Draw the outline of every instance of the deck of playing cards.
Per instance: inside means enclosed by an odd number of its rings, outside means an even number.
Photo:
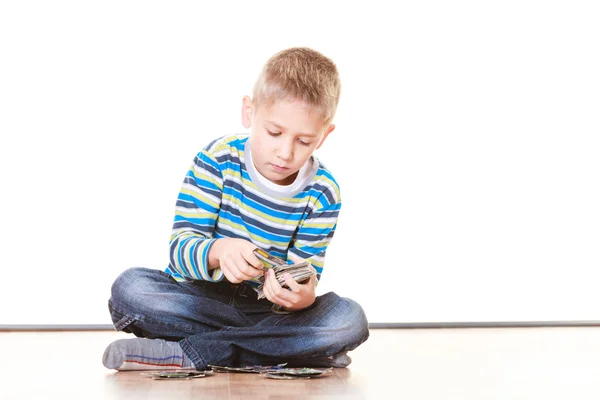
[[[303,261],[299,263],[291,264],[287,264],[285,260],[272,256],[267,252],[259,248],[254,250],[254,254],[260,259],[265,268],[269,268],[273,270],[276,278],[282,287],[288,288],[284,278],[284,273],[289,273],[294,281],[301,283],[308,281],[316,272],[312,266],[308,261]],[[258,294],[257,298],[261,299],[265,297],[263,292],[264,276],[255,279],[260,285],[255,289]]]

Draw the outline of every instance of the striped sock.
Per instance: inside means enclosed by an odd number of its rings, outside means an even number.
[[[103,362],[104,366],[110,369],[125,370],[162,370],[193,369],[194,365],[184,354],[178,342],[171,342],[160,339],[133,338],[131,339],[123,339],[117,340],[109,345],[106,349],[103,356]]]

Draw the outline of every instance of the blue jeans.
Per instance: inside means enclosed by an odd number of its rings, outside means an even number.
[[[234,366],[257,365],[273,365],[286,362],[288,366],[324,366],[345,367],[349,362],[340,361],[340,356],[354,349],[368,338],[369,334],[367,319],[360,305],[352,300],[340,297],[332,292],[317,297],[313,305],[299,312],[284,314],[273,312],[271,303],[266,299],[258,300],[255,291],[246,283],[232,284],[225,280],[218,283],[202,281],[178,282],[164,271],[142,268],[132,268],[123,272],[114,282],[108,307],[116,330],[131,333],[139,337],[156,338],[179,342],[184,353],[194,364],[197,370],[206,369],[208,365]]]

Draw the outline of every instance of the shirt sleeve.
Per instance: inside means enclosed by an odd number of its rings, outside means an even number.
[[[223,273],[219,267],[208,271],[208,252],[214,241],[213,235],[217,218],[221,203],[223,188],[223,179],[219,164],[216,160],[206,149],[197,154],[185,177],[176,202],[174,221],[170,241],[170,269],[182,277],[189,279],[216,282],[223,279]]]
[[[289,251],[299,257],[308,260],[317,271],[317,283],[319,280],[323,271],[326,251],[334,235],[341,206],[341,202],[330,203],[320,201],[317,208],[309,214],[305,220],[301,223],[292,246]]]

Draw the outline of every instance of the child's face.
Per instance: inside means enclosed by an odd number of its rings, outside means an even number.
[[[261,174],[275,184],[288,185],[293,182],[299,170],[316,150],[321,146],[328,135],[335,127],[334,125],[324,125],[319,112],[301,101],[278,101],[267,107],[263,106],[255,107],[249,98],[245,96],[242,111],[242,122],[246,128],[250,128],[252,157],[255,166]]]

